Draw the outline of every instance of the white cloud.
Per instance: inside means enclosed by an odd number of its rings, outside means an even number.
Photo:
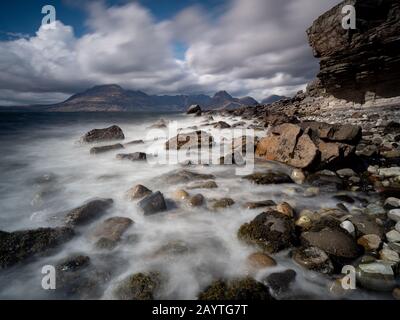
[[[216,18],[199,6],[187,8],[169,20],[157,22],[148,10],[136,3],[130,3],[122,6],[106,8],[102,3],[90,4],[87,24],[90,31],[80,38],[76,37],[72,28],[59,21],[55,30],[40,28],[34,37],[0,42],[0,104],[51,102],[96,84],[117,83],[127,88],[144,90],[151,93],[169,93],[214,92],[218,90],[226,90],[236,95],[252,95],[259,100],[270,94],[291,94],[303,87],[317,72],[317,63],[308,47],[305,30],[317,16],[336,4],[338,0],[288,0],[279,2],[271,0],[231,0],[225,11]],[[173,56],[175,42],[184,43],[188,48],[183,61]]]

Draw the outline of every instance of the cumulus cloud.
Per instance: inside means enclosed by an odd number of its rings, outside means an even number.
[[[115,83],[131,89],[138,89],[153,93],[210,93],[220,90],[226,90],[236,95],[251,95],[258,99],[273,94],[292,94],[305,86],[315,75],[318,69],[316,60],[312,56],[305,34],[306,29],[318,15],[337,4],[339,0],[289,0],[278,2],[274,0],[229,0],[223,12],[216,17],[199,5],[187,8],[169,20],[157,21],[147,9],[135,2],[107,8],[103,3],[95,2],[88,5],[88,17],[86,22],[89,32],[79,38],[75,35],[72,27],[57,21],[55,30],[41,27],[33,37],[0,42],[0,104],[46,103],[59,101],[71,94],[96,84]],[[174,46],[181,42],[187,49],[182,60],[174,56]]]

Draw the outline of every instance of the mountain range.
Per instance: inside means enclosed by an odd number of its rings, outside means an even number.
[[[65,101],[57,104],[38,106],[31,106],[32,110],[39,111],[62,112],[94,112],[98,111],[115,112],[127,112],[131,111],[150,112],[166,112],[183,111],[193,104],[198,104],[204,109],[234,109],[243,106],[253,106],[258,105],[257,101],[251,97],[235,98],[225,91],[218,92],[212,97],[203,94],[195,95],[176,95],[172,96],[166,95],[149,95],[141,91],[130,90],[126,90],[118,85],[112,84],[110,85],[102,85],[93,87],[83,92],[75,94]],[[30,107],[23,107],[25,112]]]

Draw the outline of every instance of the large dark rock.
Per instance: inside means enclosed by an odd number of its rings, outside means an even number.
[[[87,143],[98,142],[116,140],[123,140],[125,137],[121,128],[115,125],[110,127],[102,129],[94,129],[86,133],[81,139],[82,142],[89,142]]]
[[[193,105],[188,108],[186,113],[189,114],[195,114],[202,111],[200,105]]]
[[[143,161],[147,160],[147,154],[142,152],[134,152],[136,153],[124,154],[117,154],[116,157],[118,160],[122,160],[139,161]]]
[[[320,59],[320,71],[318,76],[326,92],[339,98],[362,103],[366,100],[366,96],[379,97],[387,97],[398,96],[398,90],[400,79],[400,40],[399,36],[400,24],[400,3],[396,0],[346,0],[319,17],[307,31],[309,41],[316,57]],[[345,4],[355,5],[357,19],[356,30],[345,30],[342,26],[342,20],[345,15],[341,12]]]
[[[64,243],[72,238],[74,234],[73,230],[71,228],[63,227],[61,228],[41,228],[33,230],[27,230],[11,232],[11,233],[0,231],[0,269],[9,267],[35,255],[46,251],[59,245]]]
[[[273,273],[267,276],[263,282],[265,282],[268,287],[270,287],[274,294],[279,295],[283,294],[289,291],[290,287],[290,285],[294,282],[296,277],[296,272],[293,270],[289,269],[282,272]]]
[[[141,209],[143,211],[144,215],[150,215],[158,213],[166,210],[167,208],[164,197],[160,191],[157,191],[147,196],[138,203],[138,205]]]
[[[227,281],[219,280],[214,282],[199,295],[199,300],[274,300],[272,296],[270,295],[268,287],[261,283],[253,279],[248,277],[248,278]]]
[[[134,222],[130,218],[122,217],[112,217],[107,219],[98,225],[91,235],[92,239],[97,240],[97,246],[103,247],[105,243],[108,248],[116,246],[121,237],[124,233]]]
[[[81,206],[76,208],[72,210],[66,215],[65,219],[65,223],[69,226],[79,226],[84,225],[90,222],[94,219],[106,213],[107,210],[111,207],[113,203],[113,199],[95,199],[89,201]]]
[[[268,172],[264,173],[255,173],[248,175],[242,178],[248,180],[257,184],[265,185],[268,184],[278,184],[289,183],[293,183],[292,179],[287,175],[285,173],[275,172]]]
[[[295,239],[294,230],[295,230],[294,223],[290,218],[276,211],[270,210],[260,214],[256,217],[251,222],[243,224],[238,231],[238,238],[246,242],[247,243],[256,245],[268,253],[274,253],[282,250],[291,247]]]

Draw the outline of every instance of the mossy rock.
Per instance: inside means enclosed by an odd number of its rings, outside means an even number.
[[[199,295],[199,300],[273,300],[272,296],[270,295],[268,287],[261,283],[251,278],[247,277],[248,278],[238,279],[227,281],[219,280],[214,282]]]
[[[291,247],[295,240],[295,227],[292,219],[274,210],[269,210],[271,211],[264,212],[257,216],[255,219],[248,223],[243,224],[238,231],[238,238],[247,243],[256,245],[261,249],[269,253],[275,253],[284,249]]]
[[[115,290],[114,294],[118,299],[123,300],[154,300],[155,291],[160,287],[160,274],[156,272],[150,272],[148,273],[137,273],[132,275],[121,281]]]

